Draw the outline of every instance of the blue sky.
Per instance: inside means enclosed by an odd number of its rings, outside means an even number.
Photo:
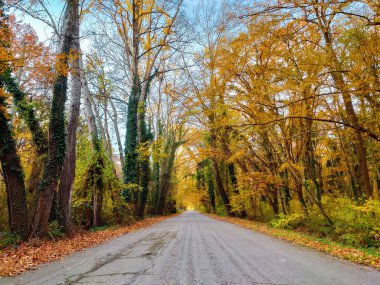
[[[41,41],[44,41],[50,38],[53,34],[53,30],[47,25],[43,22],[32,17],[28,15],[17,12],[17,16],[22,22],[30,24],[36,31]],[[58,22],[59,17],[63,11],[65,1],[57,0],[54,0],[45,2],[46,6],[54,19]],[[198,4],[200,0],[184,0],[185,7],[192,9]],[[85,47],[89,44],[85,41],[81,43]]]
[[[23,22],[31,25],[35,29],[38,36],[41,41],[45,41],[51,38],[53,34],[53,29],[43,22],[32,17],[26,14],[17,11],[16,16]],[[48,9],[50,13],[56,22],[57,23],[62,12],[66,1],[58,0],[53,0],[51,1],[47,1],[44,3]],[[184,0],[184,5],[185,9],[194,9],[198,3],[203,0]],[[81,45],[83,50],[87,50],[90,43],[89,39],[82,39]]]

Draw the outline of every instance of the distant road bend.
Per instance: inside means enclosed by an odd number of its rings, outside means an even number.
[[[0,279],[0,284],[106,284],[110,285],[127,284],[139,284],[143,285],[156,284],[162,285],[171,284],[249,284],[306,285],[310,284],[321,285],[380,285],[380,272],[348,262],[302,247],[294,245],[220,221],[212,219],[196,212],[189,211],[148,228],[122,236],[102,245],[79,252],[66,257],[61,261],[46,264],[17,277]]]

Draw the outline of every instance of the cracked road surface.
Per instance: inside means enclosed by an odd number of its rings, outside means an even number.
[[[143,285],[156,284],[240,284],[268,284],[331,285],[335,284],[344,285],[380,285],[380,272],[348,262],[302,247],[294,245],[254,232],[190,211],[142,230],[122,236],[104,244],[70,255],[57,262],[47,263],[17,277],[0,279],[0,284],[107,284],[111,285],[126,284],[139,284]]]

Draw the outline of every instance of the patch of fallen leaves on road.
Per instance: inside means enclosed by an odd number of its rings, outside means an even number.
[[[380,270],[380,250],[377,256],[370,254],[360,249],[351,248],[341,245],[335,243],[320,241],[309,235],[289,230],[275,229],[270,227],[266,224],[237,218],[227,217],[223,217],[215,215],[207,215],[212,218],[227,222],[232,223],[245,228],[256,231],[278,238],[297,244],[318,250],[322,252],[360,264],[373,267]]]
[[[102,243],[118,236],[151,226],[151,225],[162,221],[170,217],[171,216],[163,216],[159,217],[148,218],[127,226],[108,228],[102,231],[77,233],[70,237],[66,237],[55,241],[51,240],[32,239],[27,242],[23,243],[15,248],[11,247],[0,250],[0,276],[14,276],[42,263],[59,259],[69,254],[83,249],[92,246]]]

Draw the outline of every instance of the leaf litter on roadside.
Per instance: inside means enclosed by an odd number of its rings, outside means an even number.
[[[163,216],[159,217],[155,217],[142,220],[127,226],[117,227],[118,228],[113,227],[100,231],[93,232],[85,231],[76,233],[71,237],[66,237],[54,240],[31,239],[27,242],[23,243],[16,247],[10,247],[0,250],[0,276],[14,276],[30,269],[33,267],[46,262],[57,260],[71,253],[99,244],[124,234],[138,230],[167,219],[170,216]]]

